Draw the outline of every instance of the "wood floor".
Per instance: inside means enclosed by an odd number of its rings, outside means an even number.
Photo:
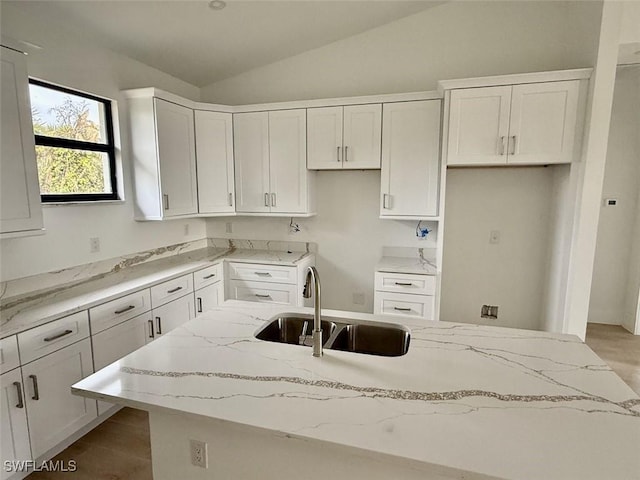
[[[152,480],[151,455],[148,417],[146,412],[129,408],[124,408],[102,424],[77,441],[54,459],[57,460],[76,460],[78,470],[73,473],[63,473],[41,472],[30,474],[28,480],[63,480],[67,479],[82,480]],[[608,325],[589,324],[587,330],[586,343],[628,384],[640,395],[640,336],[634,336],[621,327]]]

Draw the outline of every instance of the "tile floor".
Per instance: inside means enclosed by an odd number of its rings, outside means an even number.
[[[27,480],[152,480],[151,456],[148,417],[146,412],[129,408],[124,408],[95,429],[80,439],[56,457],[54,460],[76,460],[78,469],[75,473],[66,473],[38,472],[29,476]],[[586,343],[626,382],[640,395],[640,336],[634,336],[621,327],[608,325],[588,324]]]

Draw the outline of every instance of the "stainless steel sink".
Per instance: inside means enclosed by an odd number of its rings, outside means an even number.
[[[399,325],[376,323],[362,323],[345,325],[334,335],[326,345],[326,348],[336,350],[382,356],[400,356],[404,355],[408,352],[410,340],[410,332],[406,327]]]
[[[362,321],[339,318],[326,318],[321,321],[322,335],[322,341],[324,348],[350,352],[382,356],[402,356],[408,352],[410,340],[410,332],[405,326],[380,322]],[[313,316],[302,314],[283,314],[265,323],[254,335],[258,339],[272,342],[304,345],[310,346],[311,342],[313,326]]]
[[[255,337],[261,340],[282,343],[311,345],[313,326],[313,316],[300,314],[298,315],[284,315],[276,318],[267,323],[255,333]],[[321,323],[323,344],[328,340],[331,335],[337,329],[337,324],[333,322],[323,320]]]

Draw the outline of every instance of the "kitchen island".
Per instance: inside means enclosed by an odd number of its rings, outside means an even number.
[[[403,357],[382,357],[325,349],[323,358],[313,358],[309,347],[256,340],[254,333],[264,322],[284,312],[311,312],[307,309],[231,301],[186,324],[72,386],[74,393],[149,411],[154,479],[286,479],[290,478],[443,479],[640,479],[640,398],[576,336],[453,323],[401,320],[411,331],[410,349]],[[208,469],[190,465],[190,439],[208,443]],[[400,320],[357,313],[323,311],[323,316],[396,322]]]

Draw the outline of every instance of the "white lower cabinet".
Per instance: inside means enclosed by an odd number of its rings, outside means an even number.
[[[195,318],[194,295],[190,294],[172,301],[152,310],[153,318],[152,324],[153,328],[151,334],[153,338],[157,338],[194,318]]]
[[[230,297],[237,300],[295,305],[297,304],[297,289],[295,284],[283,284],[263,282],[258,282],[238,280],[230,280]]]
[[[217,306],[224,301],[224,282],[219,282],[212,285],[207,286],[195,291],[195,298],[196,316],[197,316],[210,310]]]
[[[31,460],[31,454],[27,418],[24,400],[24,391],[20,369],[16,368],[0,375],[0,390],[1,394],[0,405],[0,453],[3,462],[10,461]],[[4,480],[11,475],[5,468],[0,468],[0,478]]]
[[[434,305],[436,285],[435,276],[429,275],[383,272],[375,272],[374,314],[379,314],[401,316],[412,316],[432,320],[434,315]]]
[[[70,387],[93,372],[93,365],[90,339],[87,338],[22,366],[22,374],[32,452],[35,459],[39,457],[87,424],[97,416],[96,401],[71,394]]]

